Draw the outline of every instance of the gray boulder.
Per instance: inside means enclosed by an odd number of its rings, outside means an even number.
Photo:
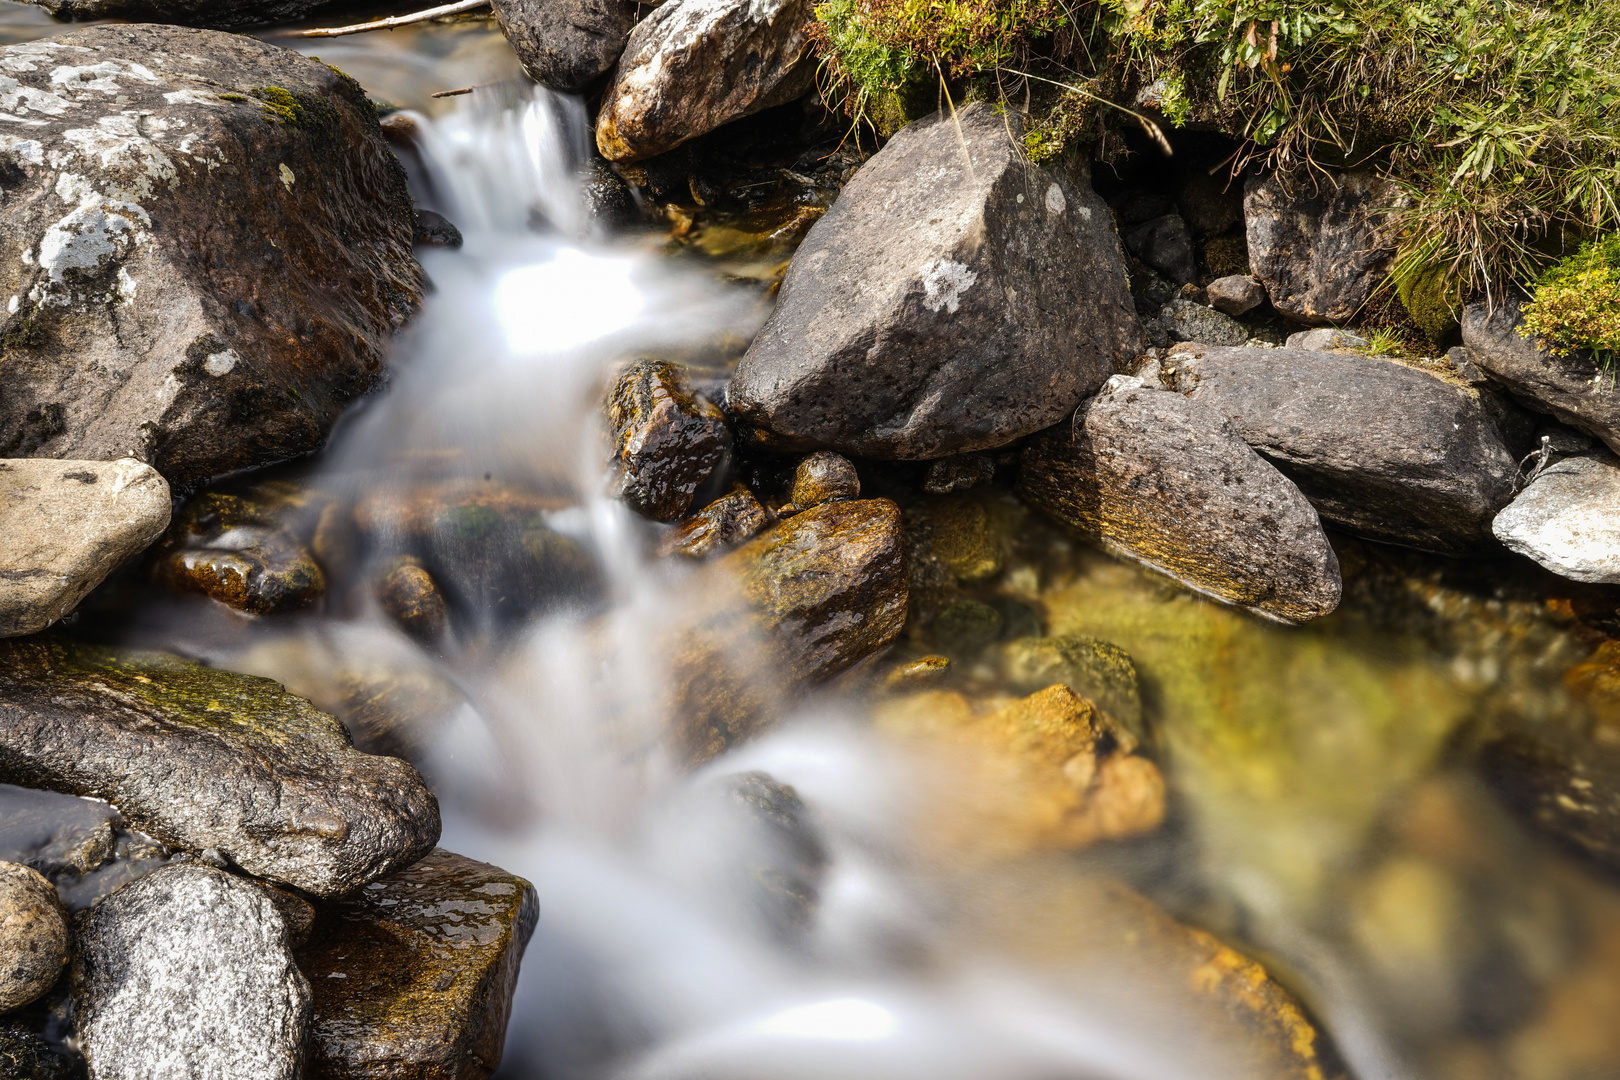
[[[1491,396],[1393,362],[1349,353],[1198,347],[1177,356],[1177,387],[1230,423],[1235,433],[1284,472],[1300,487],[1324,518],[1362,536],[1436,551],[1464,552],[1489,542],[1492,517],[1512,498],[1518,473],[1517,459],[1504,442],[1496,401]]]
[[[1197,258],[1192,235],[1183,219],[1178,214],[1168,214],[1142,223],[1126,230],[1123,234],[1124,242],[1133,255],[1175,284],[1196,283],[1198,279]]]
[[[1336,328],[1320,328],[1312,330],[1296,332],[1288,335],[1285,341],[1285,346],[1290,349],[1313,351],[1322,351],[1348,349],[1353,350],[1364,350],[1370,348],[1370,342],[1361,336]]]
[[[1612,374],[1603,371],[1589,355],[1556,356],[1519,334],[1522,318],[1520,297],[1510,294],[1492,305],[1481,303],[1467,304],[1462,317],[1462,336],[1472,360],[1487,375],[1537,411],[1549,413],[1565,423],[1596,437],[1620,454],[1620,391]]]
[[[1355,315],[1386,276],[1393,259],[1397,237],[1388,226],[1385,212],[1399,200],[1397,187],[1369,172],[1326,172],[1315,169],[1305,176],[1278,174],[1251,177],[1245,184],[1244,208],[1251,270],[1264,285],[1274,307],[1287,318],[1310,325],[1346,322]]]
[[[1164,327],[1171,342],[1197,342],[1211,345],[1234,346],[1243,345],[1250,337],[1248,329],[1235,319],[1211,307],[1186,299],[1175,299],[1166,304],[1160,311],[1159,321]]]
[[[610,69],[623,51],[635,19],[635,5],[619,0],[491,0],[498,21],[525,72],[535,80],[558,91],[579,92]]]
[[[114,803],[131,825],[172,846],[236,864],[250,873],[319,895],[340,895],[419,858],[434,846],[441,830],[437,803],[415,770],[403,761],[356,752],[342,724],[268,680],[209,669],[169,655],[92,647],[50,637],[0,641],[0,781],[98,798]]]
[[[1096,398],[1073,423],[1043,433],[1023,450],[1016,490],[1025,502],[1105,550],[1149,566],[1202,593],[1280,621],[1298,623],[1327,614],[1337,606],[1341,592],[1340,567],[1313,507],[1293,484],[1241,440],[1231,424],[1213,410],[1177,394],[1146,388],[1131,388]]]
[[[0,459],[0,592],[0,638],[38,632],[72,611],[113,569],[154,542],[168,525],[171,510],[169,485],[155,469],[129,458],[112,462],[45,459]]]
[[[1106,208],[1082,177],[1029,163],[1019,142],[1018,120],[976,103],[908,125],[856,174],[829,213],[813,226],[788,269],[776,310],[741,361],[729,389],[729,409],[762,445],[780,449],[829,449],[869,458],[925,459],[1000,446],[1061,420],[1144,343],[1128,292],[1121,251]]]
[[[1608,453],[1569,457],[1544,468],[1517,498],[1497,515],[1491,527],[1496,537],[1508,548],[1526,556],[1555,573],[1572,580],[1620,585],[1620,462]]]
[[[1246,275],[1230,275],[1211,281],[1206,290],[1211,306],[1228,315],[1240,316],[1254,309],[1266,301],[1267,297],[1264,287],[1254,278]]]
[[[635,26],[603,97],[595,135],[599,150],[609,161],[632,161],[662,153],[736,119],[801,98],[813,86],[815,59],[806,31],[814,16],[811,0],[666,0]]]
[[[66,917],[54,886],[36,870],[10,862],[0,862],[0,1014],[29,1003],[43,994],[53,985],[69,958],[70,936]]]
[[[146,1080],[157,1077],[193,1080],[296,1080],[302,1071],[304,1037],[310,1013],[310,988],[293,961],[285,922],[265,888],[201,864],[167,866],[112,894],[84,916],[73,966],[74,1023],[92,1080]]]
[[[145,460],[181,489],[214,475],[295,457],[320,446],[345,405],[380,382],[388,338],[414,308],[421,274],[411,255],[413,214],[402,168],[382,138],[374,110],[359,84],[324,64],[245,36],[152,25],[105,25],[0,49],[0,94],[20,119],[0,140],[0,249],[17,253],[0,272],[0,455]]]

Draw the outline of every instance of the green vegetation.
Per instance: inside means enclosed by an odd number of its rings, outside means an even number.
[[[1620,357],[1620,234],[1583,244],[1576,253],[1549,267],[1535,283],[1532,302],[1526,306],[1521,334],[1538,339],[1554,355],[1566,356],[1578,350],[1590,350],[1605,370],[1613,370]]]

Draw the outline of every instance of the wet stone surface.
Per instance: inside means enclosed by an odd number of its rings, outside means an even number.
[[[48,878],[69,910],[82,910],[121,886],[167,863],[172,853],[147,835],[129,830],[114,807],[103,801],[0,784],[0,860],[26,865]]]
[[[66,914],[51,883],[35,870],[15,863],[0,861],[0,1014],[36,1000],[55,983],[69,957],[70,935]]]
[[[328,585],[323,570],[301,539],[283,527],[287,509],[262,493],[207,492],[191,500],[178,516],[154,559],[153,577],[174,590],[203,594],[231,607],[256,615],[296,610],[322,598]]]
[[[615,491],[633,510],[656,521],[674,521],[684,516],[692,507],[694,497],[729,460],[732,437],[720,410],[702,396],[691,392],[677,366],[663,361],[642,361],[633,365],[617,378],[607,394],[606,413],[616,475]]]

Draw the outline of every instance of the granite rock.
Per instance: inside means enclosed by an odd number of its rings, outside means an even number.
[[[1529,485],[1495,517],[1491,527],[1495,536],[1508,548],[1530,558],[1552,572],[1577,581],[1620,585],[1620,463],[1610,454],[1588,454],[1565,458],[1543,469]]]
[[[0,862],[0,1014],[31,1002],[51,988],[68,961],[71,939],[66,916],[55,889],[45,877],[31,868],[8,862]]]

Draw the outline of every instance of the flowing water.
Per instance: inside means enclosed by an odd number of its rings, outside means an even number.
[[[391,386],[346,419],[330,447],[288,483],[335,505],[404,503],[436,490],[523,492],[551,530],[589,551],[598,579],[589,597],[523,621],[491,607],[465,614],[450,637],[424,648],[394,629],[362,588],[375,563],[336,569],[326,605],[298,617],[249,621],[202,601],[155,604],[122,622],[120,634],[273,678],[340,709],[346,672],[363,668],[400,688],[406,745],[445,805],[444,846],[527,876],[540,892],[542,919],[525,959],[501,1076],[532,1078],[1121,1078],[1296,1076],[1578,1078],[1620,1075],[1620,893],[1607,878],[1526,831],[1495,799],[1470,763],[1473,734],[1503,719],[1586,723],[1563,677],[1593,651],[1593,633],[1556,586],[1510,565],[1473,568],[1343,541],[1348,596],[1340,613],[1300,630],[1260,623],[1072,543],[992,487],[952,501],[987,522],[996,564],[969,591],[1035,632],[1101,637],[1130,653],[1142,677],[1142,709],[1173,797],[1164,830],[1072,854],[1030,840],[1020,806],[969,758],[896,731],[896,700],[849,683],[786,709],[772,730],[691,772],[665,748],[668,639],[681,633],[701,580],[690,567],[649,555],[659,531],[604,495],[599,399],[614,363],[645,354],[682,359],[700,379],[719,378],[769,311],[769,292],[715,260],[671,258],[668,230],[613,232],[591,222],[580,184],[590,137],[584,103],[523,85],[500,37],[484,21],[301,46],[354,75],[377,97],[415,110],[419,152],[406,157],[419,203],[458,224],[466,244],[422,254],[433,288],[419,317],[395,344]],[[1213,945],[1169,921],[1166,911],[1262,959],[1328,1033],[1313,1066],[1277,1066],[1210,990]],[[965,656],[951,689],[908,709],[1009,693],[993,651]],[[47,32],[27,8],[5,7],[0,32],[21,37]],[[912,633],[894,657],[921,655],[931,643]]]

